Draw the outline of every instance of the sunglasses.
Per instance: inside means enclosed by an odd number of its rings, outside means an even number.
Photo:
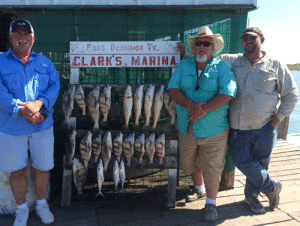
[[[213,44],[211,42],[207,42],[197,41],[195,42],[195,46],[199,46],[203,45],[204,47],[208,47]]]
[[[246,42],[246,41],[250,40],[255,41],[257,37],[253,36],[249,36],[247,37],[242,37],[242,41]]]

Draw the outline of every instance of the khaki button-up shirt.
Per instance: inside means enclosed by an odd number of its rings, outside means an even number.
[[[242,54],[226,54],[218,56],[229,65],[234,73],[238,87],[235,99],[230,101],[229,115],[230,125],[232,129],[246,130],[259,129],[267,123],[272,115],[276,115],[281,120],[286,116],[290,115],[294,109],[298,99],[298,88],[290,72],[286,66],[278,61],[270,58],[264,52],[265,56],[252,66],[248,59]]]

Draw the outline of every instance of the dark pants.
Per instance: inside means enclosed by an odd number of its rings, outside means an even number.
[[[245,193],[246,198],[250,197],[253,193],[258,194],[261,192],[265,194],[272,192],[274,189],[274,181],[272,180],[267,172],[271,157],[272,150],[275,144],[277,138],[277,134],[276,129],[272,125],[270,121],[260,129],[250,130],[238,130],[232,129],[230,130],[228,143],[230,152],[234,163],[239,170],[246,176],[246,180]]]

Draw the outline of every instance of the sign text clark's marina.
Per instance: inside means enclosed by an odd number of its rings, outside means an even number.
[[[70,42],[70,59],[71,67],[176,67],[180,60],[179,52],[176,49],[176,41],[156,41],[151,42]]]

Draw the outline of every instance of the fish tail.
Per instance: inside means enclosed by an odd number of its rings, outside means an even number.
[[[108,122],[103,119],[102,120],[100,123],[100,126],[103,127],[107,127],[108,126]]]
[[[99,191],[95,197],[96,200],[99,195],[101,195],[104,199],[105,197],[101,191]]]
[[[124,124],[126,125],[123,125],[122,129],[124,130],[128,130],[129,129],[129,125],[128,124]]]
[[[99,126],[94,126],[92,133],[95,134],[99,133],[100,131]]]
[[[142,129],[145,130],[149,130],[150,129],[150,125],[149,124],[145,124]]]
[[[133,125],[133,129],[135,130],[139,129],[139,123],[138,122]]]

